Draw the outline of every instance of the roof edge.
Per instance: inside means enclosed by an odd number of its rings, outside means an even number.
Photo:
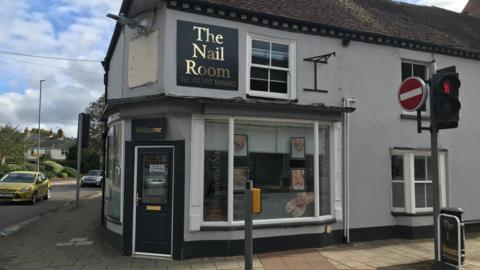
[[[194,0],[162,0],[167,2],[167,7],[172,9],[214,17],[239,22],[286,31],[343,39],[394,47],[418,51],[447,55],[456,57],[476,60],[480,61],[480,51],[452,47],[416,40],[408,39],[372,32],[353,30],[336,26],[311,22],[259,12],[252,11],[224,5],[205,2],[201,2]]]

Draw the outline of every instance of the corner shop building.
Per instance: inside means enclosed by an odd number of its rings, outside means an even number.
[[[175,259],[242,254],[242,183],[249,178],[262,190],[263,212],[254,219],[254,251],[259,252],[321,246],[344,242],[399,237],[431,237],[432,211],[429,145],[429,134],[417,134],[414,116],[399,109],[396,97],[401,80],[411,75],[427,79],[434,69],[456,64],[462,80],[461,97],[462,104],[460,129],[441,132],[440,174],[443,206],[463,207],[469,229],[474,230],[480,217],[480,198],[476,193],[480,186],[475,169],[480,160],[477,154],[478,121],[474,109],[478,98],[480,47],[477,19],[439,9],[382,1],[351,1],[383,27],[374,28],[353,10],[336,1],[326,1],[320,5],[304,0],[273,3],[269,1],[134,1],[123,1],[121,12],[144,25],[145,29],[127,27],[117,24],[105,62],[107,105],[104,115],[108,125],[105,200],[106,225],[118,241],[125,255],[165,256]],[[407,20],[419,29],[419,34],[411,33],[403,23]],[[428,25],[441,19],[459,27]],[[421,21],[419,14],[429,20]]]

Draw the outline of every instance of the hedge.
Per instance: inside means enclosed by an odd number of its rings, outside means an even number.
[[[65,174],[69,177],[76,177],[77,172],[76,169],[66,166],[63,166],[63,173],[67,173]]]
[[[43,164],[44,164],[46,168],[45,167],[46,172],[52,172],[57,176],[61,177],[62,176],[62,172],[64,169],[64,167],[56,162],[52,161],[44,161]]]

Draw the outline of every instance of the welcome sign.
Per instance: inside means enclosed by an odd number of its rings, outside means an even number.
[[[236,29],[184,21],[177,21],[177,85],[206,88],[210,88],[226,90],[238,90],[238,30]]]

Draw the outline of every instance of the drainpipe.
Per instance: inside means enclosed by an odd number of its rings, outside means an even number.
[[[350,205],[349,201],[350,195],[350,178],[349,161],[350,157],[349,140],[350,136],[349,123],[349,112],[344,111],[342,114],[342,130],[343,128],[342,137],[342,164],[343,186],[343,210],[344,232],[344,239],[345,243],[350,244]],[[343,107],[346,109],[355,109],[356,104],[356,100],[351,98],[348,99],[344,98],[343,101]]]

